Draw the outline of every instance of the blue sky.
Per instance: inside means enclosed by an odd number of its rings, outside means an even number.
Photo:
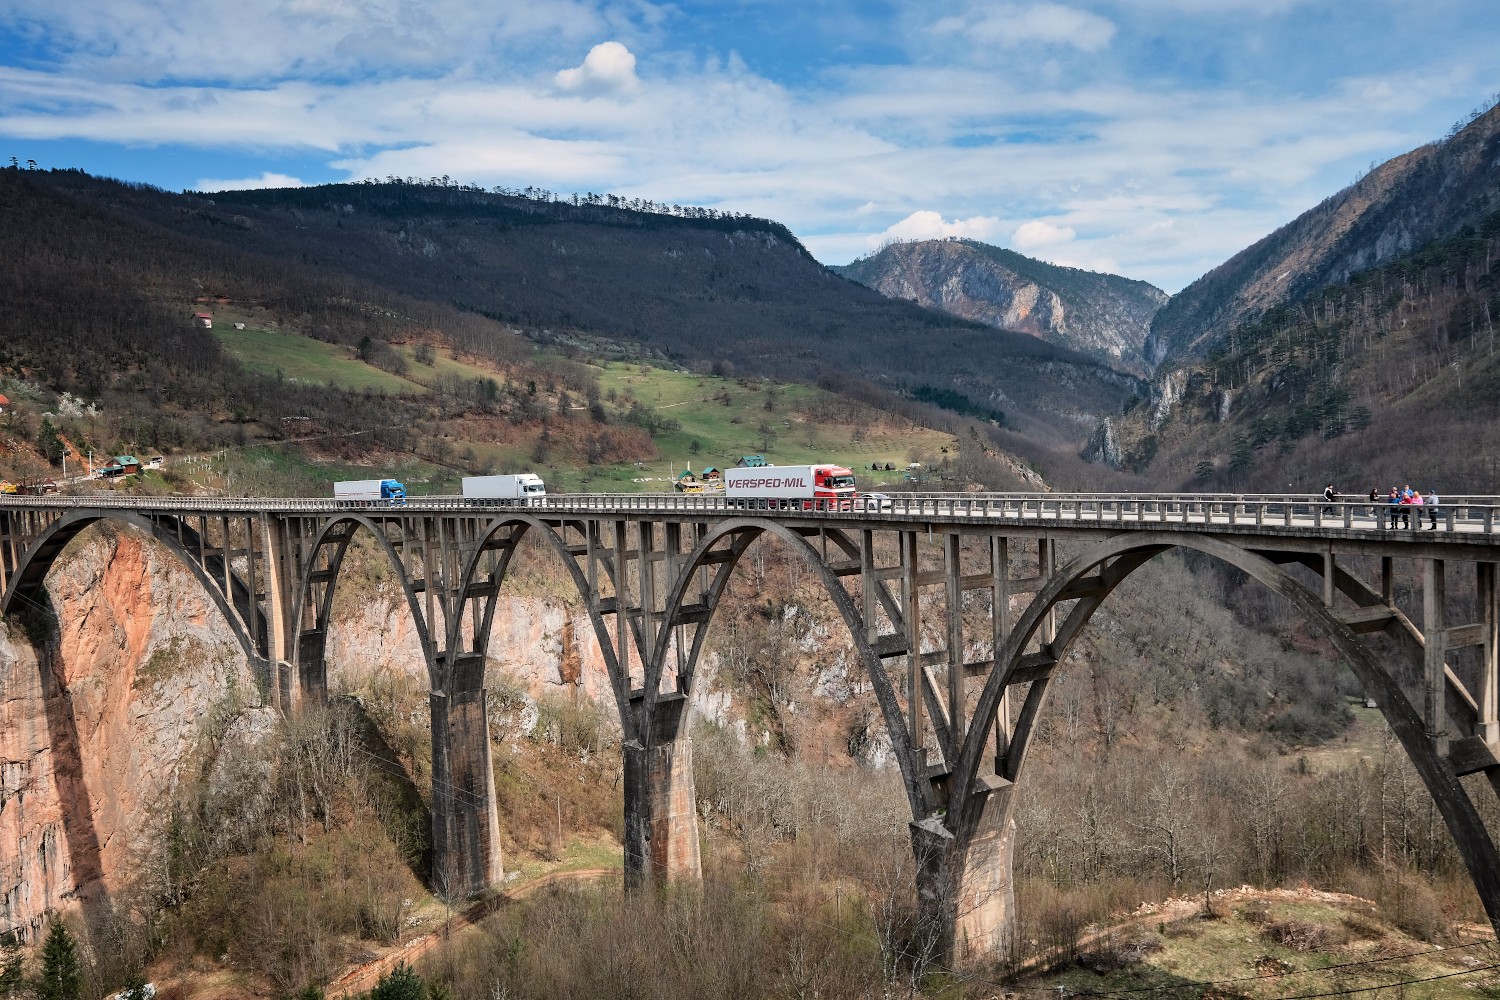
[[[1500,8],[1495,0],[1083,0],[1079,2],[864,0],[727,0],[654,4],[640,0],[106,0],[93,4],[0,0],[0,155],[180,189],[297,185],[386,176],[449,176],[464,183],[603,192],[752,213],[786,222],[821,261],[841,264],[892,239],[964,235],[1056,262],[1144,278],[1171,292],[1355,179],[1372,164],[1434,139],[1500,90]]]

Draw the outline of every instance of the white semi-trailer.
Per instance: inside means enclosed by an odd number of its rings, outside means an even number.
[[[471,506],[482,506],[526,505],[546,500],[546,490],[543,480],[535,474],[524,474],[465,477],[462,481],[462,495]]]
[[[390,479],[369,480],[335,482],[333,485],[336,504],[340,506],[364,506],[383,505],[392,506],[404,504],[406,499],[403,483]]]
[[[851,509],[858,494],[854,475],[849,469],[834,465],[798,465],[731,468],[724,471],[725,500],[747,506],[819,508],[823,509]]]

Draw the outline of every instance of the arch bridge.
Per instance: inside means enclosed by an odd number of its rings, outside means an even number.
[[[1015,910],[1011,873],[1016,789],[1048,689],[1084,626],[1116,587],[1149,559],[1172,548],[1192,550],[1236,567],[1277,593],[1328,639],[1377,704],[1419,773],[1458,846],[1493,925],[1500,931],[1500,858],[1475,798],[1500,793],[1500,601],[1495,584],[1500,542],[1494,498],[1459,498],[1437,510],[1432,527],[1396,528],[1387,508],[1292,496],[1016,494],[898,494],[863,498],[851,509],[763,509],[730,505],[720,496],[555,495],[536,507],[475,507],[460,498],[416,498],[401,506],[344,506],[328,500],[74,497],[0,498],[0,614],[46,609],[45,576],[71,539],[96,521],[130,524],[167,546],[194,574],[229,622],[269,701],[288,711],[326,697],[325,647],[334,590],[351,543],[364,532],[388,559],[419,635],[430,686],[433,764],[431,807],[435,880],[448,891],[475,892],[495,883],[502,873],[486,707],[488,644],[500,588],[530,534],[561,560],[586,606],[605,663],[624,736],[625,860],[628,883],[699,877],[700,862],[687,709],[708,630],[738,563],[761,536],[778,538],[817,575],[840,614],[881,709],[910,807],[920,907],[950,958],[961,960],[1005,949]],[[1420,575],[1420,608],[1402,609],[1397,567]]]

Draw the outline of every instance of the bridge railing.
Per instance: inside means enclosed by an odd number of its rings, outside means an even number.
[[[928,518],[971,518],[1082,523],[1133,523],[1287,527],[1308,529],[1399,530],[1394,522],[1410,523],[1413,531],[1432,521],[1432,508],[1343,498],[1330,503],[1320,495],[1292,494],[913,493],[869,493],[850,500],[779,501],[730,499],[721,493],[613,494],[554,494],[542,501],[515,507],[457,496],[417,496],[397,506],[385,501],[351,501],[328,498],[138,497],[109,493],[0,498],[0,508],[78,509],[101,508],[204,514],[271,512],[322,514],[354,509],[370,512],[493,511],[524,509],[534,512],[608,512],[805,514],[818,513],[859,517]],[[1496,533],[1500,496],[1461,495],[1442,500],[1436,511],[1440,526],[1449,531]]]

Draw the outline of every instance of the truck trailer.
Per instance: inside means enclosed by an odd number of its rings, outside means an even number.
[[[391,479],[374,479],[370,480],[334,482],[334,497],[337,507],[395,506],[404,505],[406,498],[404,486],[401,482]]]
[[[849,469],[834,465],[815,465],[743,467],[726,469],[723,474],[726,499],[731,505],[765,509],[796,507],[807,509],[851,510],[858,494],[854,475]]]
[[[535,504],[546,499],[546,490],[543,480],[535,474],[524,474],[465,477],[462,481],[462,494],[469,506],[502,506]]]

